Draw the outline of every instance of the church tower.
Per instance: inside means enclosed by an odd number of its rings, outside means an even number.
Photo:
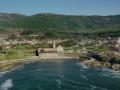
[[[53,42],[53,48],[56,48],[56,43],[54,39]]]

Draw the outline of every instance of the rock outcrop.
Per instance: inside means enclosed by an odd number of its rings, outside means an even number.
[[[96,60],[92,58],[90,59],[92,60],[86,60],[82,62],[84,64],[90,67],[99,68],[111,69],[116,71],[120,71],[120,64],[113,64],[111,65],[110,63],[106,62],[101,62]]]

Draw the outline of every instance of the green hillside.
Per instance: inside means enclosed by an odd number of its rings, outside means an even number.
[[[120,34],[120,15],[108,16],[78,16],[66,15],[62,15],[46,13],[44,14],[38,14],[30,16],[25,16],[21,18],[14,19],[10,21],[0,22],[0,26],[3,27],[21,28],[25,29],[24,30],[23,32],[27,33],[28,31],[32,33],[44,32],[48,32],[65,33],[72,33],[76,34],[87,33],[117,33],[118,35],[118,31]]]

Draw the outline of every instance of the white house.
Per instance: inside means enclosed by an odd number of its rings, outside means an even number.
[[[58,46],[57,49],[57,54],[60,55],[64,55],[64,48],[62,46]]]
[[[120,44],[120,36],[117,41],[117,44]]]
[[[120,52],[120,37],[119,37],[115,45],[115,49]]]

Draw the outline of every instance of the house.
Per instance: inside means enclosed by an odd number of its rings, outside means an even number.
[[[57,52],[56,48],[40,48],[38,49],[42,51],[42,53],[56,53]]]
[[[87,53],[87,51],[86,47],[84,47],[81,49],[82,53]]]
[[[117,41],[117,44],[120,44],[120,36]]]
[[[64,48],[62,46],[58,46],[57,49],[57,54],[59,55],[63,55],[64,53]]]
[[[119,53],[120,51],[120,37],[119,37],[116,42],[115,47],[115,51],[116,49]]]

